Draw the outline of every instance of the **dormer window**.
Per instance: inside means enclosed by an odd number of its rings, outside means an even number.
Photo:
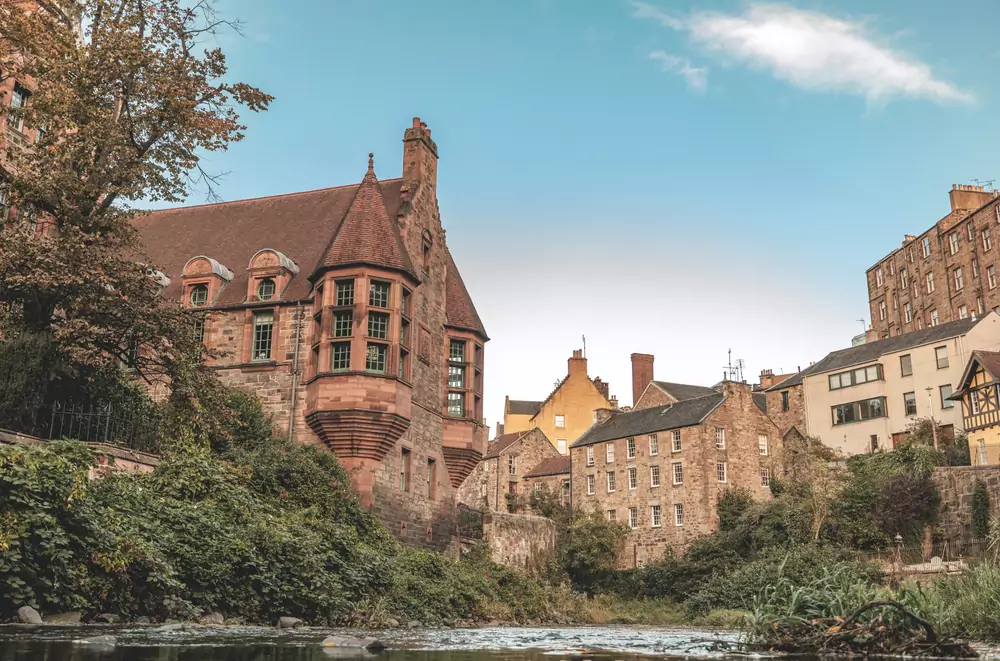
[[[276,290],[276,286],[274,280],[270,278],[264,278],[259,283],[257,289],[257,296],[260,301],[267,301],[274,297]]]
[[[190,304],[195,307],[203,307],[208,301],[209,290],[207,284],[197,284],[192,286],[190,291],[189,300]]]

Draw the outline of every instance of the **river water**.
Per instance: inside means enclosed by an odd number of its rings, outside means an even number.
[[[558,661],[562,659],[605,661],[636,659],[653,655],[685,658],[722,659],[737,640],[734,632],[667,628],[617,626],[613,627],[444,629],[440,630],[396,630],[374,634],[386,643],[389,649],[376,655],[367,655],[370,661]],[[177,631],[162,632],[153,627],[44,627],[0,626],[0,661],[328,661],[342,655],[321,647],[320,642],[335,630],[303,628],[290,631],[250,627],[199,627]],[[79,642],[84,639],[104,635],[114,636],[114,646]]]

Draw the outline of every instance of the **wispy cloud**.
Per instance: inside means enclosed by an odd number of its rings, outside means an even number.
[[[659,63],[664,71],[675,73],[683,77],[690,88],[699,92],[704,92],[707,88],[707,81],[708,69],[699,67],[694,67],[688,58],[669,54],[663,51],[658,50],[650,53],[648,58]]]
[[[683,18],[671,15],[648,3],[633,1],[631,5],[633,17],[655,21],[671,29],[686,32],[697,45],[728,60],[742,63],[756,69],[767,70],[775,77],[803,89],[857,94],[866,97],[870,102],[883,103],[895,97],[925,98],[940,102],[970,103],[976,100],[972,94],[936,77],[927,64],[911,55],[886,45],[885,40],[874,34],[862,23],[777,4],[755,4],[739,15],[710,12],[698,12]]]

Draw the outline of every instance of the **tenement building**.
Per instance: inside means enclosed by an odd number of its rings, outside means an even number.
[[[624,553],[618,558],[622,567],[638,566],[661,557],[669,547],[679,553],[695,538],[712,532],[718,528],[717,501],[727,488],[746,488],[758,499],[770,498],[769,482],[776,469],[780,447],[777,428],[754,401],[752,387],[744,383],[726,381],[710,393],[628,412],[598,411],[599,420],[571,446],[572,508],[598,510],[610,520],[626,523],[630,530]]]
[[[1000,306],[998,283],[1000,263],[1000,192],[986,190],[981,186],[955,185],[950,192],[950,212],[921,235],[907,235],[901,246],[867,270],[867,281],[873,330],[879,338],[889,337],[984,313]]]
[[[920,418],[933,419],[941,436],[950,437],[963,428],[962,414],[952,397],[962,379],[963,371],[975,350],[992,351],[1000,350],[1000,314],[991,312],[980,318],[973,316],[832,352],[819,361],[766,390],[769,415],[778,422],[784,434],[786,425],[798,427],[800,432],[818,438],[826,445],[849,455],[894,448],[905,439],[910,425]],[[786,402],[790,410],[780,416],[776,410]]]
[[[586,358],[581,350],[574,350],[568,361],[567,375],[559,381],[547,398],[543,401],[505,399],[503,430],[505,434],[529,430],[536,427],[542,430],[562,455],[567,454],[569,445],[594,423],[594,410],[601,408],[617,408],[617,400],[609,395],[609,384],[598,377],[591,379],[588,375]]]
[[[482,423],[483,363],[486,332],[447,245],[437,203],[437,147],[426,124],[415,118],[403,137],[402,177],[378,181],[371,155],[361,183],[306,192],[153,212],[136,220],[150,259],[170,279],[162,294],[189,308],[197,320],[195,330],[215,357],[210,362],[223,382],[255,390],[282,433],[300,441],[319,443],[333,451],[352,473],[359,496],[402,540],[438,548],[450,543],[456,490],[485,453],[487,430]]]

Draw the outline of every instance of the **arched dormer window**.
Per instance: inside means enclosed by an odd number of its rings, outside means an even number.
[[[291,279],[299,273],[299,266],[293,261],[281,252],[271,249],[261,249],[251,259],[247,267],[249,272],[247,296],[247,302],[280,300]]]
[[[193,258],[187,262],[182,271],[182,303],[189,307],[201,307],[210,306],[216,299],[221,291],[233,278],[233,272],[214,259],[201,255]]]

